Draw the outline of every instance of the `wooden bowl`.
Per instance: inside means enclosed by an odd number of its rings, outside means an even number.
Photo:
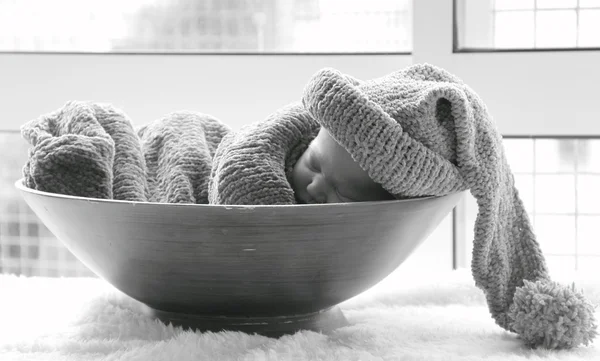
[[[345,324],[344,316],[334,306],[372,287],[396,269],[435,228],[460,200],[461,192],[444,196],[390,201],[333,204],[274,206],[239,206],[150,203],[95,199],[61,195],[28,189],[19,180],[16,185],[27,203],[47,227],[80,260],[95,273],[124,293],[148,306],[148,312],[164,321],[204,330],[230,329],[272,335],[279,335],[303,329],[327,330]]]

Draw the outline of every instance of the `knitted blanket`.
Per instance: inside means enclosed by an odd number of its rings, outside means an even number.
[[[296,204],[288,177],[296,161],[320,128],[299,103],[287,106],[276,112],[264,121],[248,125],[236,134],[217,119],[208,115],[194,112],[175,112],[135,130],[125,113],[110,105],[90,102],[71,101],[61,108],[27,123],[21,127],[22,135],[31,145],[28,161],[23,170],[26,187],[43,191],[83,197],[145,202],[215,204]]]

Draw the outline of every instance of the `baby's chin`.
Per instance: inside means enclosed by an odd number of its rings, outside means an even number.
[[[312,204],[317,203],[312,199],[308,193],[300,189],[295,188],[292,184],[292,188],[294,192],[294,196],[297,203],[300,204]]]
[[[294,191],[295,201],[296,199],[297,204],[310,204],[312,203],[308,200],[303,198],[298,192]]]

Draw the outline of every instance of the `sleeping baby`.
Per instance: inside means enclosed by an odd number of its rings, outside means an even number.
[[[265,120],[248,125],[238,131],[227,134],[222,140],[214,155],[209,183],[208,197],[211,204],[270,205],[353,202],[395,199],[370,177],[341,145],[309,113],[301,103],[295,103],[284,107],[273,113]]]
[[[262,121],[247,125],[238,131],[227,134],[222,140],[214,155],[208,193],[209,203],[214,204],[258,205],[276,205],[353,202],[391,200],[396,198],[371,177],[348,150],[350,147],[341,145],[330,133],[333,128],[322,124],[323,117],[318,116],[303,103],[297,102],[281,108]],[[360,85],[359,81],[344,74],[344,79],[351,86]],[[377,143],[372,149],[366,141],[367,150],[361,150],[362,154],[381,149]],[[355,121],[362,121],[359,114]]]
[[[389,200],[395,198],[384,190],[382,186],[373,181],[368,175],[342,146],[334,140],[325,128],[321,128],[317,135],[296,163],[293,169],[291,186],[299,203],[332,203]]]

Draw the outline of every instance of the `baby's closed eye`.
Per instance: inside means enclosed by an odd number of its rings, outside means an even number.
[[[311,155],[308,160],[308,167],[314,172],[319,172],[321,171],[319,163],[315,158],[314,155]]]

